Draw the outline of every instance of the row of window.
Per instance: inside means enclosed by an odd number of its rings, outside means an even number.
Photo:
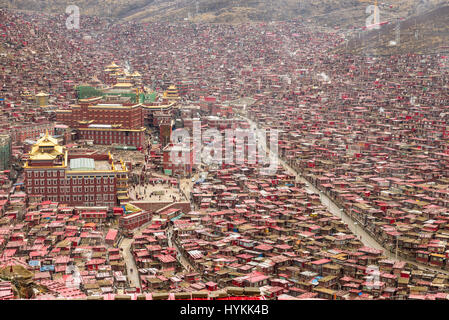
[[[114,190],[114,186],[113,185],[107,186],[108,185],[103,185],[103,188],[102,187],[101,185],[97,185],[96,187],[91,186],[89,187],[85,186],[84,188],[84,192],[92,192],[96,191],[97,192],[101,192],[102,190],[103,189],[103,192],[107,192],[108,190],[111,192],[115,191]],[[83,187],[72,187],[73,193],[82,193],[83,191]]]
[[[74,185],[79,184],[77,185],[82,185],[83,183],[83,178],[84,180],[84,184],[96,184],[98,185],[102,183],[102,178],[100,177],[96,177],[95,179],[92,177],[82,177],[72,176],[72,184]],[[103,184],[109,184],[114,184],[114,177],[103,177]],[[69,182],[67,179],[67,184],[69,184]]]
[[[89,139],[97,141],[124,141],[128,142],[135,141],[140,141],[141,139],[142,138],[136,139],[138,138],[128,136],[124,137],[117,137],[117,138],[106,136],[105,137],[101,136],[95,136],[85,135],[87,136],[83,136],[87,139]]]
[[[70,203],[73,198],[73,202],[81,202],[85,201],[83,205],[89,206],[93,206],[98,205],[107,206],[111,207],[115,205],[115,196],[111,194],[108,198],[105,194],[103,199],[97,199],[97,202],[87,202],[90,201],[94,201],[94,198],[90,196],[85,195],[84,197],[82,196],[77,195],[73,196],[50,196],[52,195],[44,197],[48,200],[56,202],[60,201],[61,202],[65,202]]]
[[[29,179],[31,180],[27,180],[27,185],[30,186],[33,184],[33,180],[35,185],[58,185],[58,180],[56,179]]]
[[[73,195],[73,200],[74,202],[81,201],[94,201],[94,200],[98,201],[102,201],[115,200],[115,195],[113,194],[107,194],[101,195],[103,194],[99,194],[95,197],[94,195]],[[65,201],[70,201],[70,196],[65,196],[69,199]]]
[[[27,185],[29,186],[33,185],[33,180],[35,185],[59,185],[57,184],[65,185],[69,185],[71,184],[69,179],[65,179],[31,179],[27,181]],[[95,182],[94,178],[84,178],[84,184],[94,184],[101,185],[102,183],[102,179],[97,177]],[[83,181],[82,177],[77,179],[72,179],[72,184],[75,185],[83,185]],[[103,184],[114,184],[114,178],[103,178]]]
[[[34,170],[32,171],[28,171],[27,173],[27,177],[30,178],[34,177],[35,178],[39,177],[43,178],[47,177],[48,178],[54,177],[54,178],[58,177],[58,171],[59,173],[59,177],[64,177],[64,170]],[[75,181],[74,184],[82,184],[82,181],[84,177],[84,183],[87,184],[94,184],[94,177],[92,176],[87,177],[79,176],[67,176],[67,180],[72,179]],[[96,176],[96,183],[99,184],[101,183],[101,179],[102,177],[98,176]],[[114,182],[114,177],[109,177],[110,184]],[[107,183],[108,177],[103,177],[103,181],[105,183]],[[55,182],[53,182],[53,184],[58,184]],[[65,184],[69,184],[68,182]]]
[[[53,177],[58,177],[58,171],[59,173],[59,177],[64,177],[64,170],[34,170],[32,171],[28,171],[27,173],[27,177],[30,178],[33,176],[36,178],[37,177],[48,177],[46,178]]]
[[[29,193],[34,194],[32,193],[37,194],[54,193],[58,193],[58,187],[46,187],[48,188],[42,187],[37,187],[33,188],[29,188]]]
[[[61,202],[70,202],[73,200],[74,202],[87,201],[94,201],[94,200],[98,201],[102,201],[115,200],[115,195],[111,194],[112,195],[105,194],[103,195],[97,195],[97,198],[93,195],[75,195],[71,196],[69,195],[65,195],[59,196]]]
[[[87,137],[87,139],[90,139],[95,141],[106,142],[110,142],[114,141],[119,142],[126,142],[130,143],[136,141],[136,140],[129,137],[123,138],[123,137],[119,139],[113,139],[106,137],[103,140],[103,137]]]
[[[70,187],[59,187],[61,188],[55,187],[29,187],[28,189],[28,193],[30,194],[59,193],[69,193],[70,191]],[[97,192],[102,192],[102,188],[104,193],[105,192],[114,192],[114,188],[115,189],[113,185],[109,186],[103,186],[103,188],[100,187],[102,186],[98,186],[97,185],[95,189],[93,186],[88,187],[84,187],[84,193],[92,192],[96,191]],[[75,193],[83,193],[83,187],[74,186],[73,188],[72,186],[72,192]]]
[[[86,137],[87,136],[98,136],[96,135],[105,136],[115,136],[122,135],[123,131],[89,131],[85,132]],[[126,134],[132,136],[137,136],[141,134],[140,132],[130,131],[132,132],[125,131]]]
[[[123,118],[130,114],[138,114],[142,111],[129,109],[127,110],[116,110],[118,109],[112,110],[107,110],[101,109],[103,110],[89,108],[88,113],[88,118],[92,119],[103,117],[114,116],[118,116],[121,118]],[[82,112],[80,112],[80,109],[76,109],[74,114],[74,117],[78,117],[78,116],[82,117]]]

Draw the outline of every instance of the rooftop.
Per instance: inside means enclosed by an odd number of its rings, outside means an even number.
[[[70,169],[73,170],[94,170],[95,168],[95,163],[94,159],[86,158],[78,158],[74,159],[71,159],[70,162]]]

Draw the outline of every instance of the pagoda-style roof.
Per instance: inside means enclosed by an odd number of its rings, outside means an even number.
[[[57,140],[49,135],[47,130],[44,137],[40,138],[32,148],[30,152],[29,160],[51,160],[56,159],[59,155],[63,155],[64,153],[63,147],[58,144]]]
[[[168,99],[171,100],[176,100],[180,99],[177,88],[175,85],[170,85],[168,89],[164,92],[163,97]]]
[[[37,94],[36,93],[36,97],[45,97],[49,96],[47,93],[41,92]]]
[[[115,69],[120,67],[116,64],[114,63],[116,62],[113,62],[109,65],[105,67],[108,69]]]

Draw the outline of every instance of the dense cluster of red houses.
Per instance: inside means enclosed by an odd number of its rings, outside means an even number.
[[[0,9],[0,132],[11,136],[11,155],[16,161],[24,160],[34,141],[48,130],[62,144],[70,143],[73,137],[68,119],[60,116],[57,124],[56,110],[67,110],[78,103],[75,87],[94,77],[107,85],[112,80],[102,71],[113,61],[125,61],[140,71],[142,81],[156,91],[174,91],[168,84],[176,84],[180,97],[176,106],[129,106],[138,116],[124,112],[123,118],[108,109],[125,106],[101,104],[108,116],[128,129],[139,128],[139,135],[119,137],[121,143],[144,147],[142,124],[158,126],[159,140],[148,146],[148,157],[169,175],[191,175],[201,170],[206,172],[190,193],[193,211],[183,206],[164,207],[127,214],[125,207],[112,210],[69,207],[62,202],[45,201],[38,195],[25,194],[20,188],[25,178],[3,171],[0,201],[0,299],[17,298],[17,289],[8,275],[19,265],[32,273],[32,283],[48,289],[35,293],[35,299],[82,298],[93,295],[103,299],[208,299],[238,297],[285,299],[448,299],[449,182],[448,73],[446,56],[412,54],[385,57],[353,56],[333,53],[333,49],[344,41],[339,32],[326,32],[308,28],[298,21],[233,25],[112,22],[102,18],[82,16],[81,30],[66,30],[64,15],[50,16],[39,13],[16,13]],[[237,113],[256,121],[260,127],[279,130],[279,155],[294,169],[333,200],[387,250],[398,248],[399,257],[440,268],[440,272],[426,270],[404,262],[386,259],[383,251],[369,248],[320,202],[320,196],[308,193],[305,186],[281,168],[271,175],[258,176],[258,164],[226,165],[213,169],[193,165],[175,166],[169,156],[176,144],[169,140],[173,128],[192,128],[194,120],[200,120],[202,128],[248,127],[245,121],[235,119]],[[122,296],[130,287],[130,276],[121,251],[117,247],[124,229],[131,231],[144,225],[134,236],[130,249],[143,295]],[[105,145],[114,142],[112,134],[83,137]],[[87,112],[96,102],[80,105],[80,113]],[[97,132],[112,123],[98,123]],[[190,141],[182,147],[191,150]],[[147,108],[144,120],[142,108]]]
[[[28,297],[40,299],[63,297],[72,299],[85,297],[97,293],[117,293],[118,288],[128,288],[125,265],[120,250],[114,246],[119,239],[117,231],[111,227],[105,236],[104,228],[107,212],[97,208],[81,208],[69,207],[48,201],[27,200],[28,208],[22,219],[13,219],[7,215],[0,219],[0,271],[2,275],[12,267],[21,266],[32,272],[31,280],[35,285],[44,286],[47,290],[36,290],[35,294]],[[20,289],[15,282],[16,287],[12,297],[19,297],[16,291]]]

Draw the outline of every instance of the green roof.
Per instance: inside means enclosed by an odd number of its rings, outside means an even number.
[[[104,95],[112,96],[110,95],[117,96],[130,97],[134,103],[140,103],[144,102],[146,103],[155,101],[157,97],[157,92],[153,92],[145,94],[140,92],[139,97],[140,101],[136,102],[136,94],[133,92],[122,93],[118,92],[110,92],[106,93],[103,91],[95,88],[91,86],[81,85],[76,88],[78,95],[78,99],[84,99],[93,97],[106,96]],[[134,91],[134,89],[131,90]],[[128,91],[130,90],[125,90]]]

